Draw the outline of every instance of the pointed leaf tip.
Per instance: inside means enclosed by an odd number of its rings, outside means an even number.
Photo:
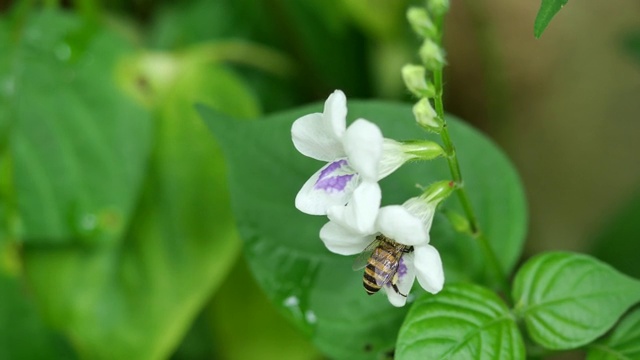
[[[559,11],[569,0],[542,0],[541,5],[536,17],[534,25],[534,34],[535,38],[539,38],[547,27],[553,18]]]

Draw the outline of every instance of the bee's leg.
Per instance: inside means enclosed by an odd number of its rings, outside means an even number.
[[[404,297],[407,297],[407,295],[400,292],[399,289],[395,283],[392,283],[391,285],[395,292]]]
[[[400,292],[399,288],[397,286],[398,276],[397,272],[393,277],[390,283],[395,292],[400,295],[404,297],[407,297],[407,295]]]
[[[405,253],[410,253],[414,251],[414,247],[412,246],[404,248],[403,248],[402,252]]]

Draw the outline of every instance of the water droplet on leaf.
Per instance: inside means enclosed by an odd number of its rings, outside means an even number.
[[[71,47],[66,43],[61,43],[56,46],[54,50],[56,58],[57,58],[61,61],[68,61],[71,57]]]
[[[307,310],[305,313],[305,317],[306,321],[310,324],[315,324],[317,321],[317,317],[315,313],[311,310]]]
[[[81,217],[80,222],[80,227],[82,231],[86,232],[90,232],[96,229],[97,225],[97,217],[93,214],[86,214]]]

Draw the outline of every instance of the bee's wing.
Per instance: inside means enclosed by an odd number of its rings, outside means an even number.
[[[382,263],[381,266],[376,268],[376,277],[375,275],[376,284],[381,287],[385,285],[391,281],[396,273],[399,265],[399,260],[402,255],[402,252],[394,253],[394,257],[385,257],[378,260]]]
[[[379,244],[381,240],[375,239],[355,258],[351,269],[358,271],[366,266],[371,255]]]

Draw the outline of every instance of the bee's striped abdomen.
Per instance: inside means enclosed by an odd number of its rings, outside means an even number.
[[[369,263],[365,268],[363,280],[363,284],[367,294],[371,295],[377,292],[382,286],[377,285],[375,277],[375,268]]]
[[[383,243],[376,248],[369,259],[364,272],[363,281],[363,285],[367,293],[371,295],[379,291],[381,287],[387,283],[394,275],[397,270],[397,266],[392,266],[398,263],[393,247],[385,246],[387,243]]]

